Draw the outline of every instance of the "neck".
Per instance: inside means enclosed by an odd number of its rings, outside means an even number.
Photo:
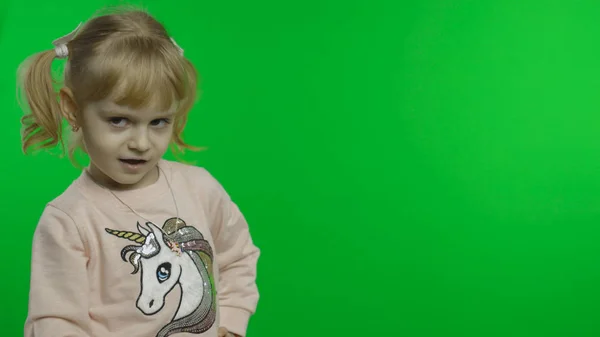
[[[117,182],[108,176],[103,172],[95,165],[91,163],[87,170],[89,175],[93,181],[102,186],[109,189],[119,191],[133,190],[139,188],[147,186],[157,181],[160,174],[158,165],[153,169],[148,172],[141,180],[134,184],[122,184]]]

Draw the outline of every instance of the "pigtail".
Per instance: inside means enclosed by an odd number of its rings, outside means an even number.
[[[199,76],[197,71],[193,64],[189,60],[184,58],[183,63],[184,73],[186,74],[185,93],[185,99],[181,103],[178,109],[178,116],[176,122],[173,128],[173,144],[172,149],[174,156],[180,160],[182,160],[181,156],[185,150],[198,151],[205,149],[203,148],[196,147],[184,142],[182,134],[187,122],[189,112],[192,108],[198,98],[197,87],[199,80]]]
[[[21,119],[22,128],[21,133],[22,149],[25,154],[29,148],[40,149],[50,148],[56,145],[61,141],[62,131],[61,123],[62,121],[62,116],[57,93],[55,90],[55,82],[52,76],[51,67],[56,55],[55,50],[49,50],[34,55],[25,61],[19,68],[17,76],[18,80],[18,89],[20,90],[19,101],[21,107],[26,113]]]

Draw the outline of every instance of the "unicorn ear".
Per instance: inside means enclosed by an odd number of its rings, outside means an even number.
[[[150,231],[154,233],[162,233],[162,230],[158,226],[151,222],[147,222],[146,224]]]
[[[147,222],[146,224],[149,229],[154,235],[158,240],[162,240],[163,236],[163,230],[151,222]]]
[[[143,227],[138,221],[137,223],[137,227],[139,232],[146,236],[151,233],[151,229],[149,228]]]

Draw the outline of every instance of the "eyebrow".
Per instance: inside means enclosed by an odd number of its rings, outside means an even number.
[[[104,115],[117,115],[127,117],[138,117],[137,114],[131,112],[126,110],[119,106],[109,107],[102,107],[98,106],[97,111]],[[173,111],[159,111],[161,112],[156,112],[154,118],[161,118],[172,117],[176,113]]]

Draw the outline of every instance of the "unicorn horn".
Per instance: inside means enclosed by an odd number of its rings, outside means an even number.
[[[122,238],[138,243],[144,243],[144,242],[146,238],[144,235],[137,233],[126,231],[120,231],[107,228],[105,228],[106,232],[115,236]]]

